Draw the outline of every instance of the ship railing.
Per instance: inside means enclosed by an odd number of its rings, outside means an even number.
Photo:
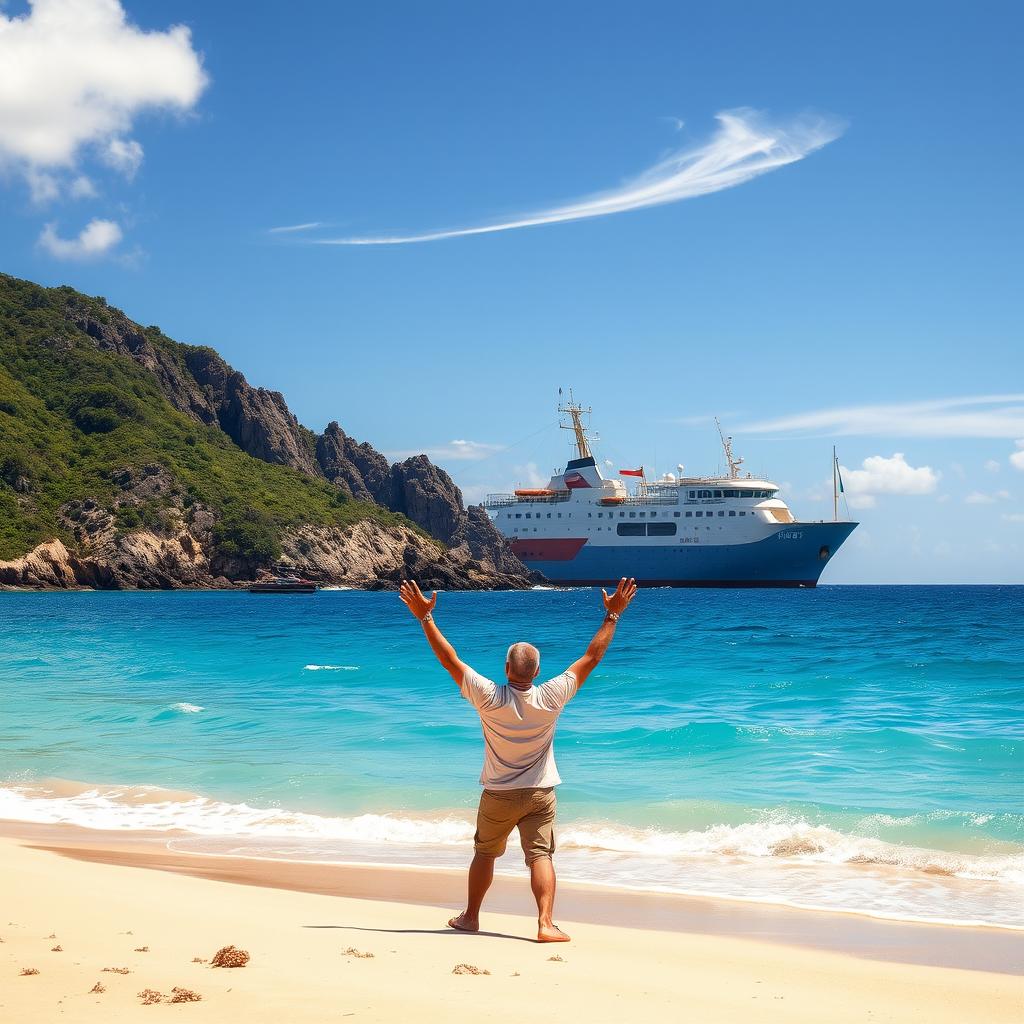
[[[549,495],[519,496],[514,494],[502,493],[489,494],[482,503],[484,508],[497,508],[523,504],[551,504],[568,500],[571,494],[569,489],[555,491]]]
[[[677,494],[665,495],[648,492],[631,496],[625,499],[622,504],[628,506],[638,506],[642,505],[647,506],[674,506],[679,504],[679,499]]]

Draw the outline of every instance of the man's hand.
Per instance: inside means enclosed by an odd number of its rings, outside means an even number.
[[[422,621],[424,617],[434,609],[437,601],[437,595],[436,590],[430,600],[426,599],[415,581],[403,581],[400,586],[400,598],[418,620]]]
[[[437,659],[457,684],[461,686],[467,668],[459,659],[455,651],[443,635],[430,614],[438,601],[436,590],[431,599],[426,599],[415,581],[403,581],[400,586],[400,598],[423,627],[428,642]]]
[[[621,578],[614,593],[610,596],[602,588],[602,595],[606,611],[615,614],[621,614],[628,606],[637,592],[637,587],[634,579]]]

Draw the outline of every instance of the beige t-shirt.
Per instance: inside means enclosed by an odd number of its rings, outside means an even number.
[[[553,742],[557,717],[578,689],[575,675],[568,671],[528,690],[520,690],[508,684],[498,685],[467,667],[460,689],[462,694],[476,709],[480,717],[485,744],[485,755],[480,781],[486,789],[501,790],[551,787],[561,783],[554,757]]]

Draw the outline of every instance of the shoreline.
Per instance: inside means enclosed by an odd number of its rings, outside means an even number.
[[[871,927],[873,949],[854,954],[787,944],[776,931],[781,914],[748,929],[754,917],[740,908],[687,905],[686,914],[655,921],[649,905],[640,906],[644,927],[627,923],[631,898],[618,903],[566,887],[559,916],[574,940],[558,947],[535,943],[534,910],[527,886],[498,887],[479,934],[465,934],[445,928],[454,894],[430,888],[434,872],[333,871],[332,895],[245,875],[240,864],[182,864],[180,857],[158,863],[136,849],[115,850],[69,836],[45,849],[28,845],[55,839],[55,827],[0,841],[4,920],[0,925],[0,1018],[26,1023],[143,1021],[147,1002],[197,998],[183,1013],[198,1021],[309,1024],[348,1018],[396,1024],[473,1019],[520,1021],[527,1006],[542,1007],[545,1016],[610,1023],[641,1018],[650,1024],[675,1024],[682,1019],[718,1024],[755,1019],[773,1024],[859,1024],[870,1019],[956,1024],[964,1020],[1017,1024],[1024,985],[1020,977],[992,970],[968,969],[906,962],[918,942],[939,949],[952,930],[926,926]],[[218,970],[209,963],[215,952],[228,944],[246,950],[250,958],[244,969]],[[603,923],[574,921],[584,897]],[[827,927],[849,933],[852,921],[832,921]],[[824,917],[789,911],[791,918]]]
[[[684,895],[577,882],[559,882],[558,914],[566,922],[771,944],[782,947],[907,965],[1024,975],[1024,931],[988,925],[959,925],[887,919],[849,911],[813,910],[784,905],[697,895]],[[160,832],[108,832],[64,824],[39,824],[0,819],[0,840],[81,863],[187,876],[208,881],[329,897],[460,911],[465,873],[448,868],[285,860],[210,853],[184,853],[167,848],[178,837]],[[497,873],[487,902],[487,914],[525,914],[527,925],[533,910],[526,880]]]

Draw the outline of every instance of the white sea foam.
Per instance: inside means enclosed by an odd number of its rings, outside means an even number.
[[[180,702],[171,705],[169,709],[191,714],[202,712],[205,708],[202,706],[186,702]]]
[[[469,846],[475,825],[469,812],[454,812],[435,817],[370,813],[351,816],[324,816],[278,808],[261,808],[147,787],[114,786],[68,789],[68,784],[10,783],[0,788],[0,818],[46,823],[66,823],[100,830],[178,831],[200,836],[258,837],[262,839],[307,839],[390,845]],[[635,828],[612,822],[567,821],[559,830],[559,849],[679,862],[711,858],[826,865],[872,865],[898,868],[911,875],[996,881],[1024,886],[1024,854],[982,855],[905,846],[863,836],[850,835],[783,812],[765,812],[758,821],[681,832],[650,828]]]
[[[357,671],[360,666],[346,665],[326,665],[308,664],[304,666],[304,671]]]

